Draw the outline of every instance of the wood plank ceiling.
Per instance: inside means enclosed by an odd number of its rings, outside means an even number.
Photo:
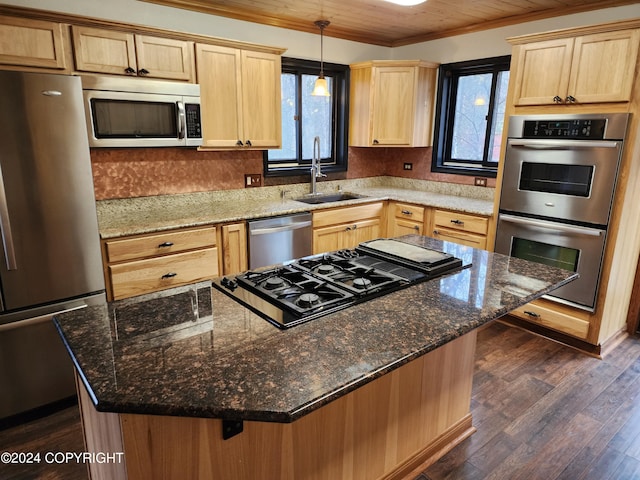
[[[391,47],[411,44],[456,35],[557,16],[623,5],[638,4],[638,16],[640,16],[640,2],[636,0],[428,0],[424,3],[410,7],[400,6],[381,0],[140,0],[159,4],[295,30],[319,33],[314,21],[324,18],[332,23],[324,31],[326,36]]]

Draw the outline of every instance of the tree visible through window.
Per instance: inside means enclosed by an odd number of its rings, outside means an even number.
[[[433,154],[432,171],[476,175],[495,176],[500,154],[509,76],[510,56],[441,65],[439,73],[438,100]]]
[[[313,153],[313,143],[316,136],[320,138],[320,154],[323,171],[337,171],[346,170],[347,142],[347,114],[348,66],[324,63],[324,74],[332,96],[328,97],[310,95],[319,72],[320,62],[306,61],[288,58],[283,58],[281,79],[282,95],[282,148],[277,150],[268,150],[264,152],[265,175],[282,175],[307,173]]]

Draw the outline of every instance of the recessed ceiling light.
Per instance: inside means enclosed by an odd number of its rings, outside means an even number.
[[[412,6],[420,4],[425,2],[428,0],[385,0],[385,1],[396,4],[404,6]]]

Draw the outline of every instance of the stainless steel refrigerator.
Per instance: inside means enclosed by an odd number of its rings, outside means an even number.
[[[83,307],[104,300],[104,286],[94,192],[80,78],[62,75],[0,71],[0,226],[2,243],[0,249],[0,420],[74,395],[73,367],[51,320],[51,315],[56,312]]]

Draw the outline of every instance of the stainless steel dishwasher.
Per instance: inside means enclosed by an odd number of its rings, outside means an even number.
[[[305,213],[249,221],[249,265],[250,269],[282,263],[290,260],[307,256],[312,254],[312,216],[309,212]]]

